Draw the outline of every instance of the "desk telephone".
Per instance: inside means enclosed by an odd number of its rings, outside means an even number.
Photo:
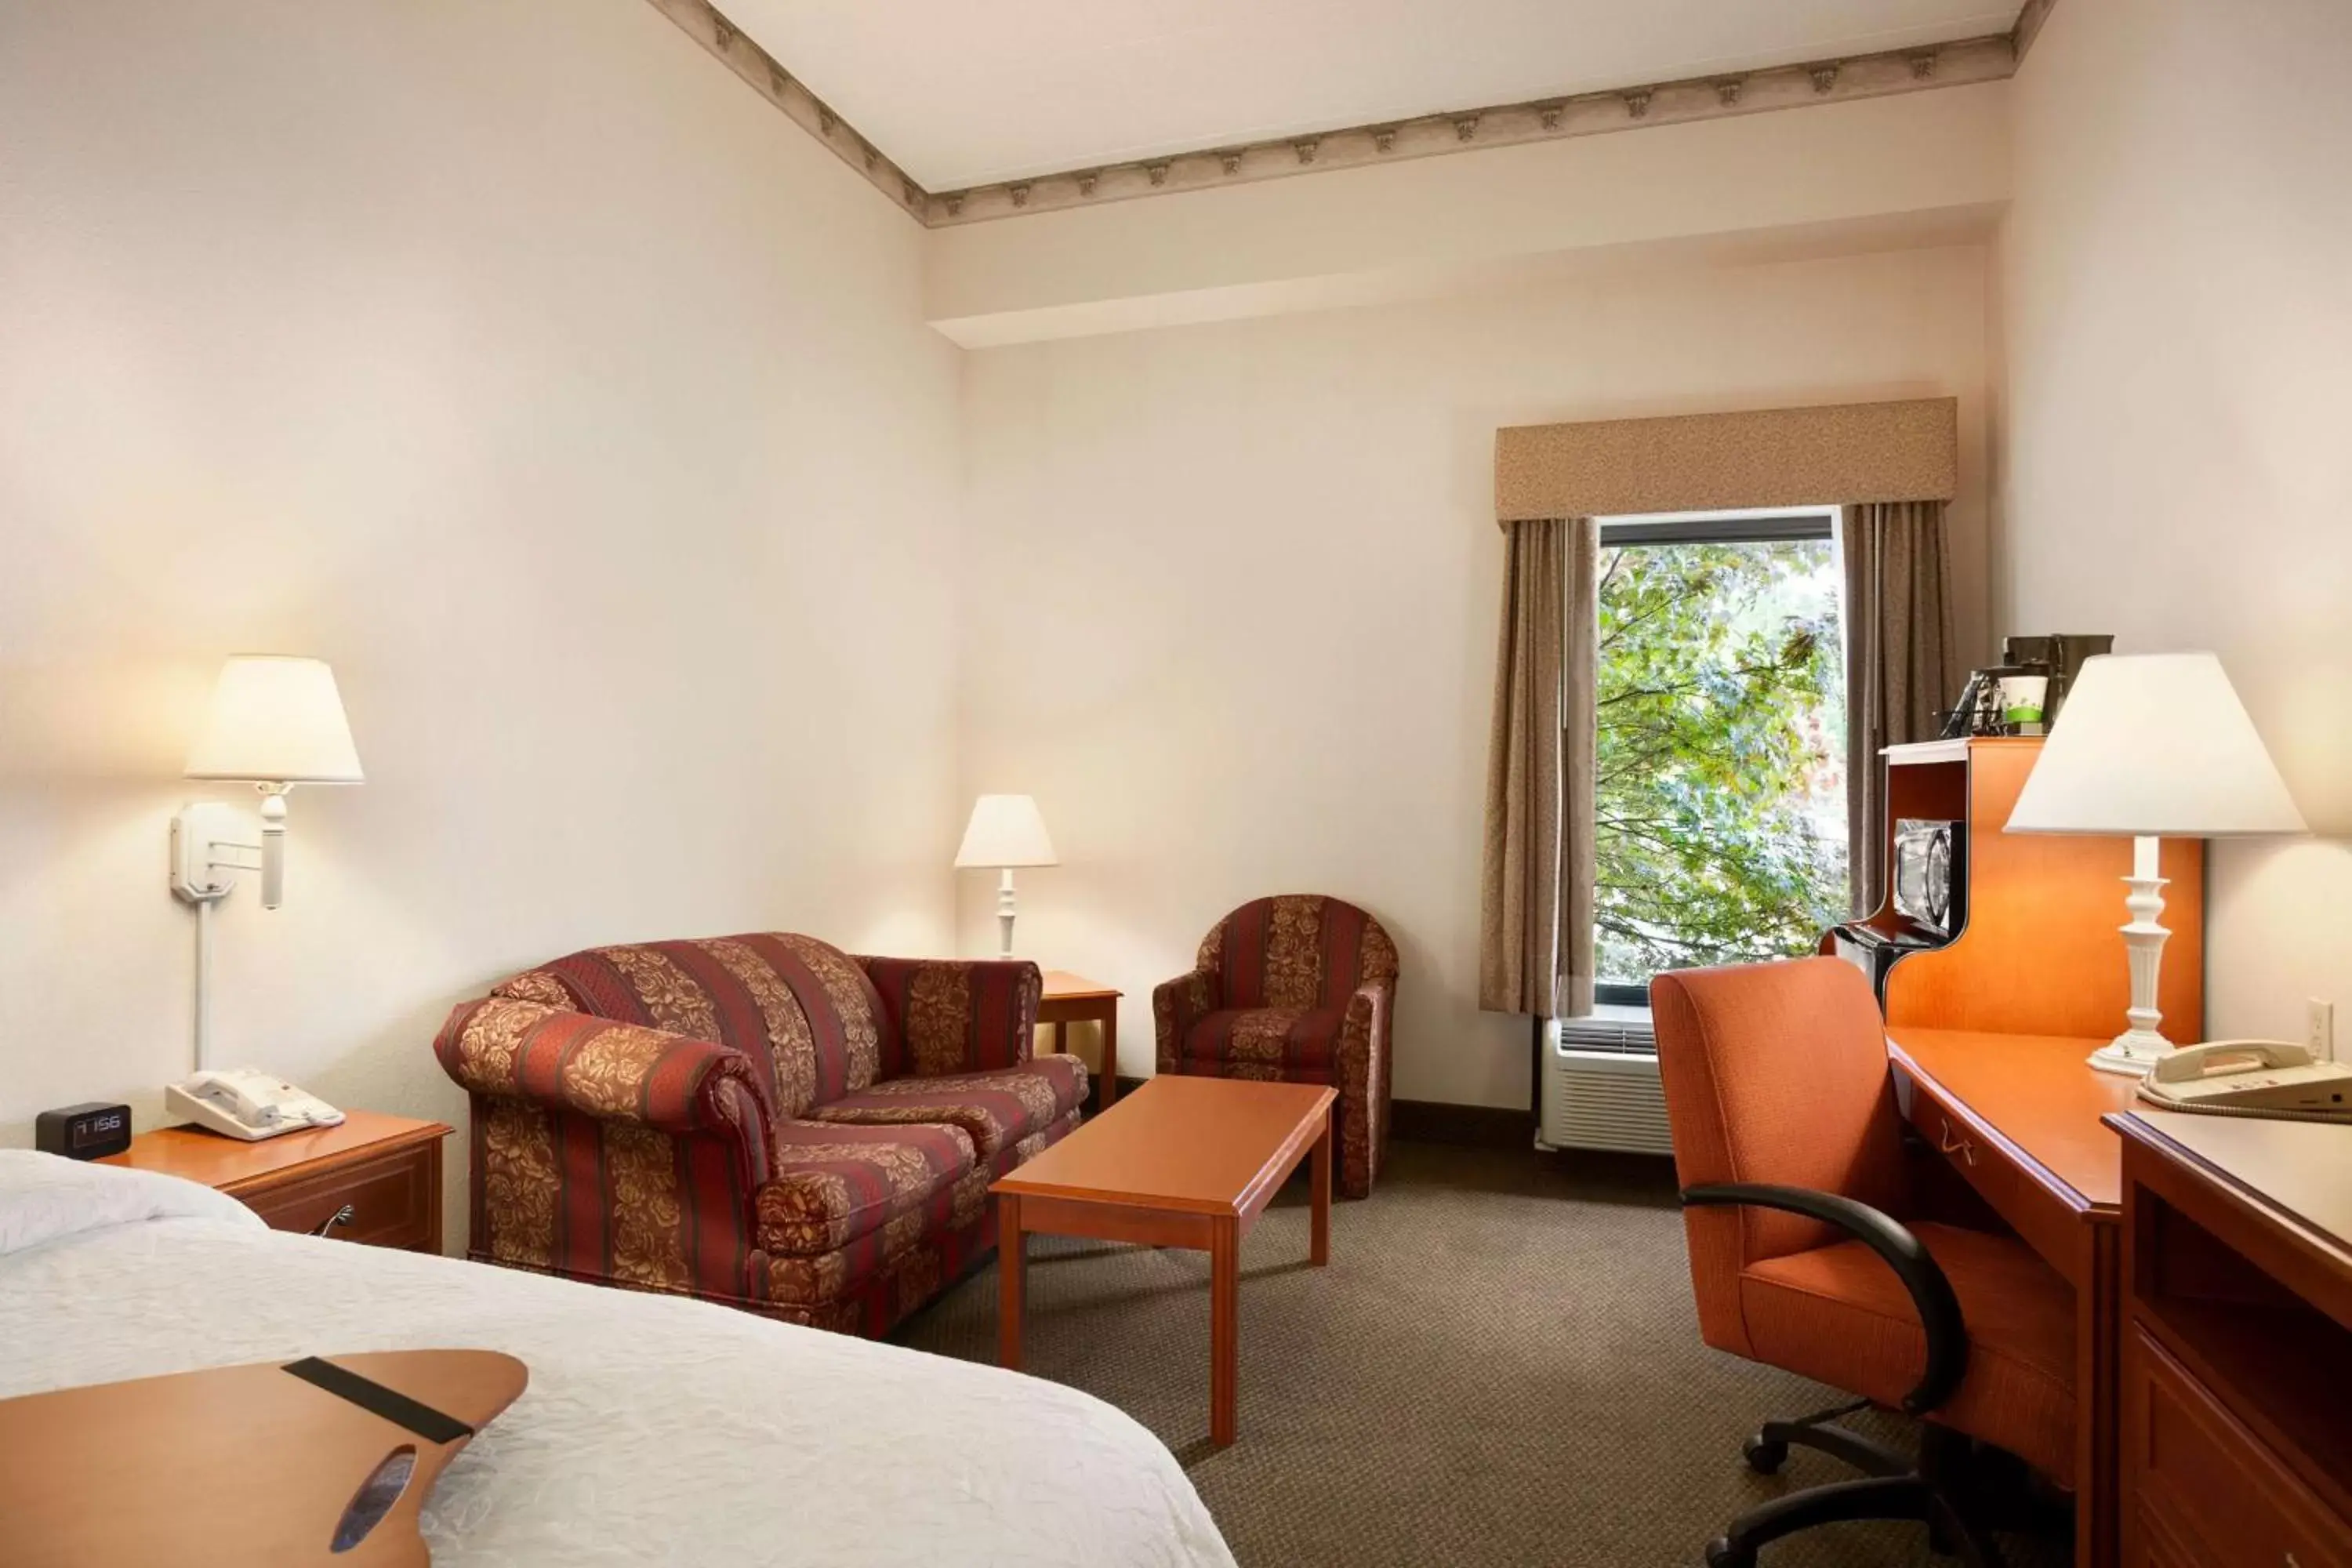
[[[2180,1048],[2159,1060],[2142,1081],[2137,1093],[2142,1100],[2166,1110],[2234,1116],[2352,1123],[2352,1068],[2334,1061],[2318,1062],[2305,1047],[2285,1041],[2223,1040]]]
[[[275,1077],[253,1068],[224,1071],[202,1071],[164,1089],[165,1112],[186,1118],[215,1131],[246,1141],[257,1141],[311,1127],[334,1126],[345,1120],[341,1110]]]

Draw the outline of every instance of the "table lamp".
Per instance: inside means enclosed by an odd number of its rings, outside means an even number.
[[[1034,800],[1027,795],[982,795],[977,799],[953,865],[960,868],[999,868],[1001,872],[997,911],[1001,935],[1001,958],[1011,959],[1015,914],[1013,868],[1057,866],[1057,858]]]
[[[2158,981],[2168,930],[2159,922],[2166,880],[2158,873],[2160,837],[2219,837],[2294,834],[2307,829],[2217,657],[2200,653],[2095,657],[2086,661],[2006,825],[2006,831],[2134,837],[2134,858],[2126,903],[2132,918],[2123,928],[2131,982],[2126,1029],[2088,1059],[2098,1069],[2141,1076],[2174,1048],[2158,1032]]]
[[[218,676],[205,722],[188,755],[184,774],[191,779],[254,783],[261,794],[259,844],[241,841],[237,814],[216,801],[184,805],[172,823],[171,886],[196,911],[195,1047],[197,1068],[205,1066],[208,1028],[209,915],[211,907],[234,889],[231,870],[258,871],[261,906],[275,910],[282,902],[288,792],[298,784],[357,784],[364,778],[331,669],[317,658],[273,655],[233,655]],[[258,854],[257,864],[229,857],[230,852]]]

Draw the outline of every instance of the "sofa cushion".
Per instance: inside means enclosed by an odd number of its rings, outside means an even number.
[[[1198,1018],[1181,1045],[1180,1071],[1205,1076],[1275,1078],[1295,1072],[1306,1074],[1304,1081],[1329,1082],[1336,1046],[1346,1021],[1346,1008],[1302,1009],[1262,1007],[1216,1010]]]
[[[1084,1064],[1070,1055],[1046,1055],[1010,1068],[937,1077],[886,1079],[862,1091],[809,1110],[812,1121],[876,1126],[939,1123],[958,1129],[970,1137],[982,1162],[1057,1122],[1077,1108],[1086,1097],[1087,1076]]]
[[[884,1055],[898,1053],[882,1037],[888,1023],[866,970],[840,951],[816,939],[787,933],[756,933],[729,937],[631,944],[584,950],[512,977],[492,992],[730,1045],[765,1066],[781,1115],[798,1116],[809,1106],[864,1089],[875,1079]]]
[[[793,1119],[781,1122],[775,1131],[776,1156],[772,1178],[754,1195],[758,1245],[772,1254],[812,1256],[849,1248],[887,1253],[891,1247],[855,1248],[891,1226],[904,1242],[948,1221],[957,1182],[974,1173],[977,1163],[973,1141],[958,1128],[939,1124],[866,1126]]]
[[[889,1079],[909,1075],[938,1076],[1013,1067],[1029,1056],[1042,981],[1034,965],[1026,962],[968,961],[862,957],[858,959],[880,1001],[884,1055],[876,1079]]]

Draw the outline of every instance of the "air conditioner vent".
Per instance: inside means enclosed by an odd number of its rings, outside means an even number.
[[[1665,1154],[1672,1152],[1652,1027],[1647,1009],[1621,1008],[1558,1022],[1546,1057],[1539,1146]]]
[[[1623,1008],[1602,1014],[1557,1021],[1559,1048],[1590,1051],[1654,1054],[1655,1041],[1650,1015],[1646,1009]]]

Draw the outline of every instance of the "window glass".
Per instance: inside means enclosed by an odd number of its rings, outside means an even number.
[[[1595,942],[1602,1001],[1644,1001],[1648,979],[1660,970],[1761,960],[1811,952],[1822,930],[1845,917],[1847,871],[1843,686],[1839,572],[1828,514],[1749,521],[1743,541],[1735,519],[1603,520],[1600,554]]]

